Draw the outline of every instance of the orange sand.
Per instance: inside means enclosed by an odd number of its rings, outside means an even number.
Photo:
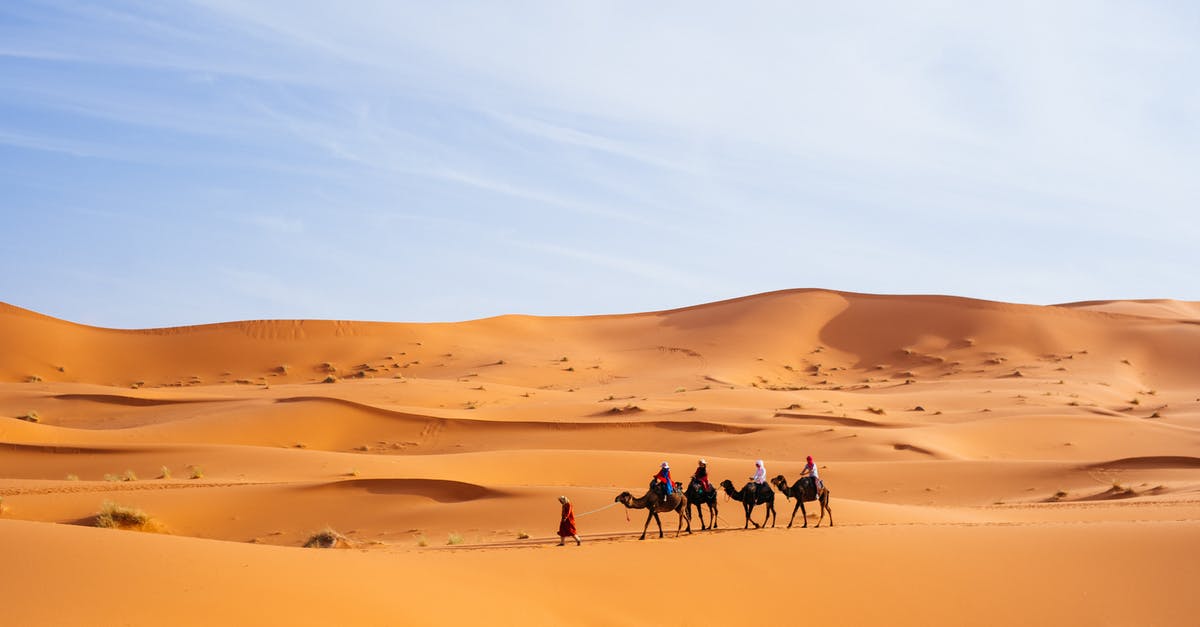
[[[880,296],[797,289],[665,312],[576,318],[509,316],[450,325],[326,321],[258,321],[151,330],[115,330],[80,326],[0,303],[0,591],[4,625],[289,624],[787,624],[807,620],[846,625],[1013,624],[1194,624],[1200,605],[1192,590],[1200,579],[1200,303],[1165,301],[1092,302],[1042,307],[933,296]],[[757,458],[794,481],[807,454],[815,456],[830,490],[835,526],[815,529],[818,507],[808,503],[810,529],[786,528],[794,502],[777,495],[777,527],[748,531],[740,505],[722,498],[720,529],[675,538],[676,516],[663,516],[667,537],[637,542],[646,513],[608,506],[623,489],[640,495],[661,459],[684,481],[703,456],[714,480],[746,481]],[[167,528],[166,535],[91,527],[105,500],[141,509]],[[555,548],[559,493],[573,500],[584,545]],[[347,536],[351,550],[298,548],[326,526]]]

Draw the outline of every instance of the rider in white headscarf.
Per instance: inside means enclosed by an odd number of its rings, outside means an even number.
[[[755,483],[761,485],[765,484],[767,482],[765,467],[762,459],[756,461],[756,467],[755,474],[750,479]]]

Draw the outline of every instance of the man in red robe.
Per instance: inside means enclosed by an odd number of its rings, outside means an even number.
[[[575,520],[573,511],[573,507],[566,496],[560,496],[558,500],[562,505],[561,520],[558,532],[560,539],[558,546],[563,546],[567,537],[571,537],[575,540],[577,545],[581,545],[581,541],[577,534]]]

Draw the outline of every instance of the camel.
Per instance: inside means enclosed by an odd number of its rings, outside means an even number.
[[[727,479],[720,484],[730,498],[742,502],[745,512],[747,522],[743,529],[748,528],[749,524],[753,523],[757,529],[765,526],[768,518],[772,521],[771,526],[774,527],[775,523],[774,492],[765,484],[758,486],[752,483],[748,484],[739,491],[735,490],[732,482]],[[759,503],[765,503],[767,507],[767,513],[761,526],[751,518],[752,509]]]
[[[664,536],[661,521],[658,514],[674,511],[680,516],[676,537],[680,534],[686,520],[687,526],[686,531],[691,535],[690,520],[690,510],[686,507],[687,502],[681,490],[680,482],[675,482],[676,489],[664,500],[661,495],[653,490],[649,490],[643,497],[634,498],[630,492],[624,491],[613,500],[622,504],[629,509],[648,509],[649,513],[639,540],[644,540],[651,518],[657,523],[661,539]]]
[[[826,512],[830,515],[830,526],[833,526],[832,510],[829,506],[830,491],[823,486],[818,494],[813,477],[807,476],[799,479],[789,488],[786,479],[783,475],[779,475],[771,480],[786,498],[795,498],[797,502],[793,510],[792,517],[788,524],[788,528],[792,527],[797,509],[802,512],[804,521],[803,527],[807,527],[807,515],[803,502],[817,500],[821,507],[820,518],[815,526],[818,527],[823,520]]]
[[[684,493],[688,503],[689,519],[691,508],[695,507],[702,526],[702,530],[709,529],[705,525],[703,514],[703,506],[707,505],[710,513],[713,529],[717,528],[717,517],[718,513],[717,500],[717,493],[714,491],[708,492],[704,491],[702,483],[693,477],[690,482],[687,491]]]

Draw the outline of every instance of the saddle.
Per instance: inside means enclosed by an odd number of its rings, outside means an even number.
[[[769,485],[765,483],[763,484],[757,484],[750,480],[744,487],[744,493],[753,494],[756,500],[764,499],[769,492],[771,492]]]
[[[802,500],[807,501],[816,500],[817,494],[815,483],[815,478],[811,476],[806,476],[799,479],[799,486],[801,490],[801,496]]]

